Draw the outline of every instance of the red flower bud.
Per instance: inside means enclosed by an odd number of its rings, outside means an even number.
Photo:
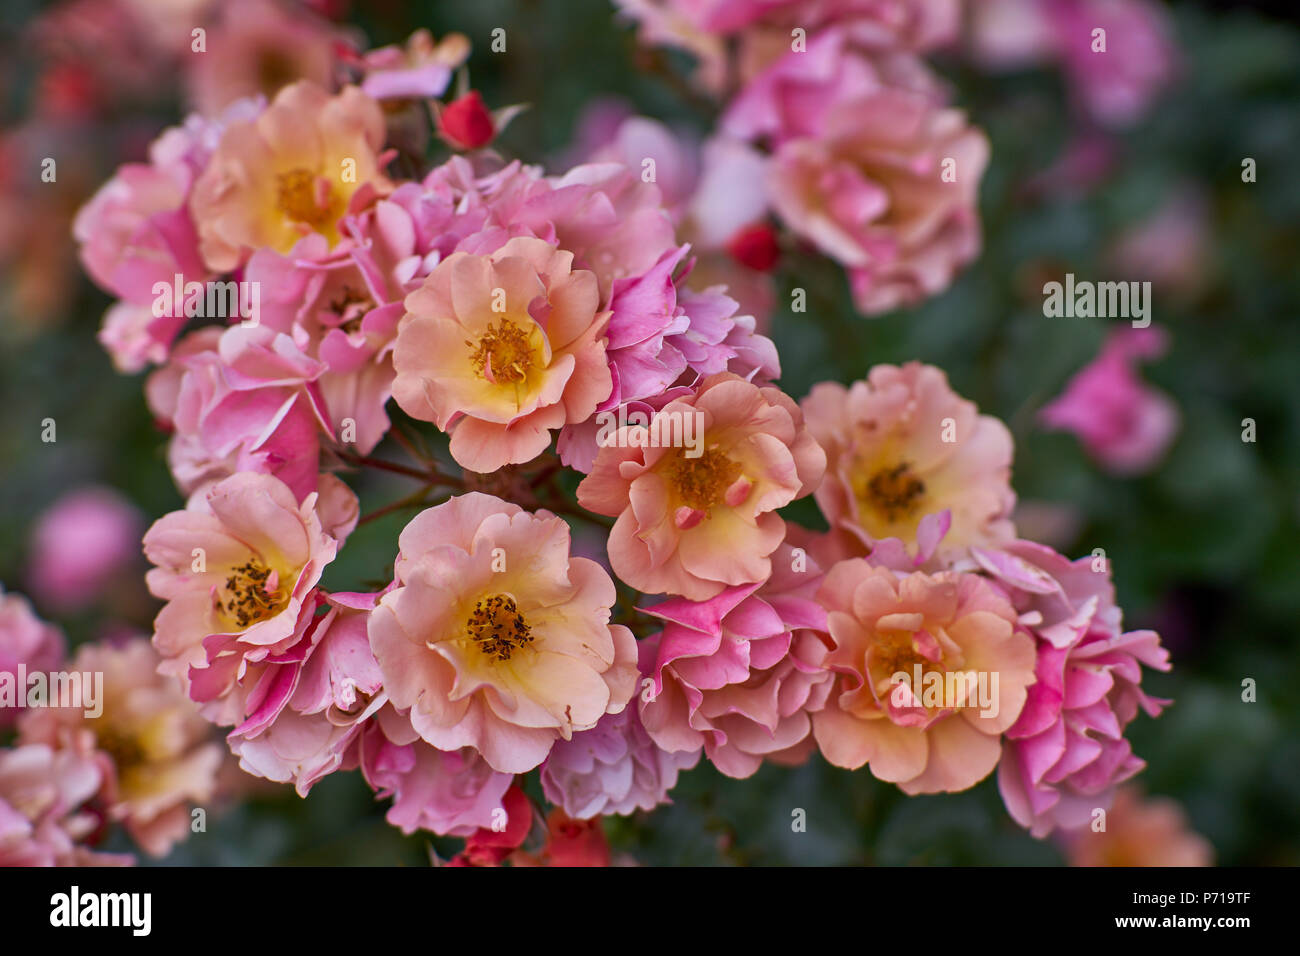
[[[447,105],[441,112],[439,124],[441,134],[453,147],[463,150],[476,149],[485,145],[492,140],[496,132],[492,118],[477,90],[470,92]]]
[[[779,257],[779,250],[775,230],[767,223],[756,223],[741,228],[734,233],[726,245],[727,252],[739,263],[757,271],[767,272],[773,269]]]

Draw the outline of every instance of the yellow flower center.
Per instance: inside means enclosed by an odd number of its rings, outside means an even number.
[[[120,774],[146,762],[146,750],[137,735],[123,732],[110,724],[104,723],[96,730],[96,747],[109,755]]]
[[[859,496],[863,504],[892,524],[898,521],[915,515],[925,494],[926,485],[911,472],[909,463],[904,462],[895,466],[881,469],[872,476],[861,490]]]
[[[912,634],[905,632],[885,632],[877,634],[876,640],[872,648],[871,660],[874,679],[887,681],[892,675],[901,671],[910,675],[915,664],[921,664],[925,673],[934,667],[916,651]]]
[[[530,626],[518,609],[515,600],[508,595],[494,594],[478,600],[466,623],[467,634],[487,657],[503,662],[509,661],[516,650],[534,641]]]
[[[277,208],[288,220],[307,224],[317,231],[322,231],[331,226],[337,217],[334,213],[336,198],[332,187],[327,179],[316,175],[310,170],[299,167],[277,175]]]
[[[682,502],[692,508],[706,513],[723,498],[726,491],[741,475],[742,466],[716,447],[709,447],[698,457],[688,457],[685,449],[680,450],[670,462],[668,468],[669,482]]]
[[[526,378],[534,363],[534,353],[527,333],[508,319],[502,318],[496,327],[490,325],[476,344],[469,340],[464,341],[471,350],[470,360],[480,377],[492,383],[516,383]]]
[[[217,597],[216,608],[229,620],[243,629],[274,616],[286,607],[289,601],[289,594],[277,573],[272,581],[272,570],[257,559],[251,559],[242,566],[233,569],[220,592],[226,599],[224,603]]]

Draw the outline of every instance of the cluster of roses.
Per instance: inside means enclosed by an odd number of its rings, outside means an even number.
[[[1038,834],[1079,823],[1142,765],[1123,736],[1138,708],[1161,709],[1140,687],[1142,666],[1168,668],[1156,634],[1122,631],[1105,561],[1072,561],[1014,535],[1010,434],[925,365],[879,366],[850,388],[823,383],[800,404],[779,390],[777,351],[723,287],[703,282],[655,183],[624,162],[583,163],[556,177],[483,149],[499,122],[473,93],[431,108],[432,122],[457,153],[418,180],[391,178],[387,111],[445,93],[449,73],[395,57],[360,62],[361,75],[337,92],[303,81],[165,132],[144,164],[124,167],[79,214],[76,228],[87,270],[117,297],[100,337],[124,371],[158,363],[145,385],[151,412],[171,433],[168,461],[188,506],[157,521],[144,537],[150,590],[165,602],[152,636],[162,667],[227,735],[245,771],[308,790],[328,773],[358,767],[400,828],[469,837],[462,863],[591,859],[589,819],[655,807],[701,754],[733,778],[820,752],[836,766],[869,769],[909,793],[965,790],[995,769],[1012,816]],[[887,66],[864,53],[873,32],[857,28],[814,34],[802,61],[783,59],[755,80],[729,113],[737,129],[771,144],[812,192],[790,192],[788,218],[851,267],[863,307],[927,294],[973,246],[973,191],[986,146],[926,90],[883,85]],[[415,477],[422,487],[401,505],[428,505],[401,530],[391,583],[375,592],[326,591],[321,578],[359,521],[359,500],[338,472],[371,465]],[[517,850],[533,826],[516,777],[534,770],[555,810],[540,857]],[[897,675],[996,676],[994,700],[935,698]],[[184,330],[222,284],[257,288],[258,313]],[[813,494],[831,529],[820,534],[786,524],[778,509]],[[570,523],[608,533],[608,564],[573,554]],[[881,191],[855,177],[854,162],[889,178],[893,211],[871,226]],[[425,450],[414,421],[448,434],[454,475]],[[409,467],[371,456],[386,435],[416,459]],[[937,157],[958,150],[958,185],[941,182]],[[170,311],[156,305],[178,275],[188,280]],[[872,136],[894,137],[895,152],[864,145]],[[577,505],[563,482],[578,472]]]
[[[869,315],[924,301],[947,287],[957,272],[976,257],[981,243],[976,192],[990,153],[987,138],[950,104],[951,93],[920,56],[956,41],[965,8],[961,0],[846,0],[834,2],[618,0],[624,14],[637,22],[641,42],[685,48],[699,60],[696,81],[725,104],[718,127],[705,150],[706,165],[726,167],[729,193],[748,192],[747,200],[730,204],[761,216],[772,213],[785,229],[846,269],[857,308]],[[762,262],[764,248],[776,249],[770,227],[757,226],[732,238],[744,262]],[[770,238],[762,242],[758,228],[767,228]]]
[[[604,133],[603,150],[641,161],[642,155],[669,155],[674,175],[664,188],[673,207],[680,199],[684,229],[704,252],[716,248],[759,270],[770,268],[782,246],[769,215],[791,236],[831,258],[846,270],[857,309],[870,316],[920,302],[946,289],[958,272],[979,254],[981,239],[976,195],[989,155],[988,139],[952,104],[953,90],[928,66],[925,56],[955,53],[981,69],[1002,70],[1047,64],[1061,69],[1076,105],[1081,133],[1071,153],[1107,153],[1103,130],[1133,124],[1176,73],[1176,53],[1161,5],[1145,0],[614,0],[625,18],[635,23],[641,44],[685,50],[696,62],[693,82],[723,107],[717,127],[699,150],[685,150],[645,118],[621,119],[607,111],[593,119],[593,133]],[[759,279],[730,271],[743,301],[760,315],[771,293]]]

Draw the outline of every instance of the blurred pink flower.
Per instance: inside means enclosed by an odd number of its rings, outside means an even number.
[[[798,27],[810,38],[830,30],[841,30],[864,48],[876,53],[923,52],[947,45],[956,39],[962,15],[962,0],[702,0],[616,0],[623,15],[639,24],[638,38],[643,44],[671,46],[688,51],[699,61],[697,81],[713,93],[723,93],[727,85],[728,39],[735,44],[743,80],[791,46],[791,30]]]
[[[102,822],[99,815],[85,806],[99,791],[104,781],[102,765],[95,757],[68,750],[56,751],[41,743],[0,750],[0,867],[129,865],[134,862],[130,855],[93,853],[83,842],[96,834]]]
[[[867,315],[919,303],[947,288],[958,270],[976,258],[981,243],[976,191],[990,152],[987,139],[956,110],[938,108],[922,94],[899,90],[884,90],[836,107],[828,117],[825,137],[789,141],[778,148],[770,170],[769,189],[774,210],[790,228],[848,269],[855,303]],[[945,164],[954,178],[945,179]]]
[[[14,696],[12,701],[6,699],[0,702],[0,728],[4,728],[15,721],[25,706],[27,688],[18,684],[19,664],[23,666],[27,673],[47,673],[57,670],[62,664],[66,651],[65,639],[60,629],[39,619],[33,611],[30,603],[24,596],[14,593],[5,594],[0,587],[0,681],[9,684]]]
[[[571,556],[568,524],[545,511],[530,515],[515,504],[480,493],[468,493],[422,512],[401,532],[395,571],[397,586],[386,594],[370,617],[369,638],[393,706],[409,713],[410,724],[426,742],[442,750],[476,747],[496,771],[519,774],[540,765],[556,740],[593,727],[604,714],[621,712],[636,689],[636,642],[627,627],[608,624],[616,593],[608,574],[597,563]]]
[[[304,79],[320,86],[330,86],[334,70],[336,45],[346,44],[346,34],[297,5],[272,0],[222,0],[218,22],[206,26],[205,51],[186,53],[190,99],[198,111],[212,116],[239,98],[261,94],[271,99],[283,87]]]
[[[1044,0],[1046,14],[1053,22],[1057,53],[1080,101],[1092,117],[1106,126],[1129,126],[1139,121],[1172,80],[1176,69],[1176,52],[1170,24],[1163,5],[1149,0]],[[1105,30],[1105,52],[1094,52],[1098,30]]]
[[[854,48],[849,37],[841,30],[830,30],[813,38],[805,51],[789,50],[771,66],[750,80],[728,105],[721,120],[721,128],[727,135],[742,141],[768,140],[776,147],[788,140],[820,135],[826,128],[832,111],[839,105],[879,91],[888,86],[879,66]]]
[[[63,74],[62,82],[66,82],[69,68],[82,73],[80,98],[85,113],[102,114],[112,107],[138,107],[140,102],[158,101],[159,74],[174,70],[179,36],[188,50],[191,21],[167,38],[157,28],[162,11],[148,8],[150,0],[70,0],[45,6],[24,25],[17,43],[47,66],[50,73]],[[56,108],[59,104],[46,85],[38,109]],[[210,0],[171,0],[195,7]],[[195,8],[190,19],[203,12]]]
[[[679,772],[695,767],[701,751],[671,753],[660,748],[646,732],[636,707],[630,705],[617,715],[607,715],[592,729],[575,734],[570,740],[556,742],[541,770],[541,781],[546,798],[563,809],[573,819],[586,819],[601,815],[629,815],[638,809],[647,811],[668,802],[668,793],[676,784]]]
[[[123,822],[128,834],[147,853],[156,857],[167,855],[176,842],[186,839],[191,831],[191,804],[205,804],[213,795],[223,752],[194,703],[187,699],[176,681],[157,672],[158,656],[144,637],[137,637],[122,645],[88,644],[81,647],[67,669],[81,674],[102,674],[102,713],[90,718],[78,707],[51,707],[28,711],[22,719],[19,740],[26,744],[42,744],[87,754],[97,751],[108,758],[101,792],[111,820]]]
[[[435,44],[432,34],[426,29],[418,29],[409,37],[404,46],[391,45],[366,52],[360,62],[364,75],[361,85],[362,91],[377,100],[402,99],[427,99],[441,96],[449,85],[453,71],[469,57],[470,43],[463,34],[449,33]]]
[[[999,788],[1012,817],[1040,838],[1058,827],[1076,827],[1089,822],[1094,808],[1108,806],[1115,787],[1145,767],[1122,734],[1140,707],[1154,717],[1170,702],[1148,696],[1141,690],[1142,665],[1168,671],[1168,655],[1154,631],[1123,632],[1106,559],[1087,557],[1072,562],[1044,546],[1019,540],[996,549],[974,551],[977,562],[1013,601],[1021,627],[1033,635],[1037,646],[1036,678],[1017,722],[1007,730],[999,772]]]
[[[1111,269],[1117,276],[1132,280],[1151,281],[1155,289],[1182,299],[1192,299],[1203,290],[1213,274],[1214,248],[1209,197],[1199,184],[1182,184],[1146,219],[1125,230],[1116,240],[1106,255]]]
[[[1124,328],[1110,333],[1095,359],[1071,379],[1062,394],[1039,411],[1039,420],[1047,429],[1067,431],[1076,435],[1090,456],[1109,471],[1123,475],[1139,474],[1153,469],[1171,445],[1181,423],[1177,405],[1167,395],[1145,385],[1137,375],[1137,361],[1161,356],[1167,346],[1167,337],[1161,328],[1151,327],[1142,329]]]
[[[1169,86],[1178,71],[1177,48],[1169,18],[1162,5],[1148,0],[982,0],[971,5],[971,42],[976,59],[990,68],[1013,68],[1035,63],[1056,62],[1063,69],[1076,101],[1093,120],[1109,128],[1134,125],[1148,113],[1157,96]]]
[[[1105,830],[1094,830],[1089,826],[1061,836],[1068,864],[1078,867],[1206,867],[1214,865],[1214,850],[1209,841],[1189,828],[1186,811],[1176,801],[1164,797],[1144,798],[1136,786],[1124,786],[1118,791],[1105,819]]]
[[[640,643],[643,671],[653,678],[650,697],[642,697],[641,718],[650,736],[660,748],[693,755],[702,746],[708,759],[724,774],[742,779],[755,773],[764,759],[787,765],[800,763],[815,749],[810,714],[822,708],[831,690],[834,674],[824,667],[827,651],[825,611],[813,599],[823,576],[815,562],[783,545],[774,556],[772,576],[763,584],[732,587],[703,604],[674,598],[644,610],[665,622],[664,631]]]
[[[72,613],[97,600],[119,570],[137,558],[143,515],[120,494],[110,488],[87,486],[64,495],[38,516],[31,533],[29,577],[32,592],[49,605]]]

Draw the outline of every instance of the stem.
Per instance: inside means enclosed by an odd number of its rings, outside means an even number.
[[[356,466],[369,467],[427,481],[429,477],[428,473],[414,468],[366,456],[356,455],[340,451],[338,455],[344,462]]]
[[[358,526],[365,524],[391,513],[412,507],[417,507],[428,503],[429,493],[436,487],[435,483],[430,483],[415,492],[365,515],[358,520]]]
[[[535,490],[544,483],[550,484],[550,479],[556,474],[562,466],[558,460],[549,463],[530,479],[530,486]]]
[[[608,531],[613,528],[613,521],[589,512],[579,506],[573,505],[564,500],[548,501],[540,501],[541,506],[555,513],[586,521],[596,525]]]
[[[433,464],[428,456],[416,448],[412,440],[402,432],[400,428],[396,426],[390,429],[390,435],[410,456],[424,464]]]
[[[417,479],[428,484],[439,484],[463,489],[463,483],[460,479],[441,473],[433,463],[423,470],[367,456],[354,455],[344,452],[338,452],[339,457],[345,462],[356,466],[369,467]]]

